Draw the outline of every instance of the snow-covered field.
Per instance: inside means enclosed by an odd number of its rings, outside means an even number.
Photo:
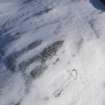
[[[98,0],[0,0],[0,105],[104,105],[105,103],[105,6]]]

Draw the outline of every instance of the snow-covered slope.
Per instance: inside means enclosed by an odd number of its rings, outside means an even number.
[[[0,0],[0,105],[104,105],[105,103],[105,53],[105,18],[104,5],[97,0]]]

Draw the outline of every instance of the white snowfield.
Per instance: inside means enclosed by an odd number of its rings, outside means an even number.
[[[0,105],[104,105],[105,103],[105,10],[105,6],[97,0],[0,0]]]

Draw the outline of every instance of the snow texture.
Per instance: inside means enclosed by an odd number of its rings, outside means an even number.
[[[104,105],[105,103],[105,6],[98,0],[0,0],[0,105]]]

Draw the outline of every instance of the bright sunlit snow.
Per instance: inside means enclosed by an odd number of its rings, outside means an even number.
[[[105,103],[105,34],[105,6],[98,0],[0,0],[0,105],[104,105]]]

